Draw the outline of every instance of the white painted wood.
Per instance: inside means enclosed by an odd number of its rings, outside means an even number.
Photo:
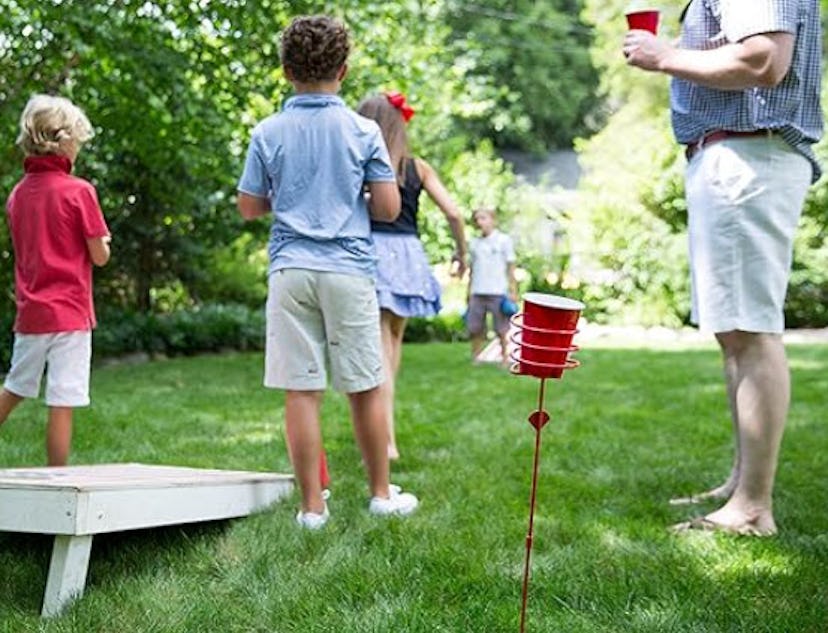
[[[52,617],[57,615],[73,600],[83,594],[88,567],[92,541],[92,535],[76,536],[56,535],[49,569],[41,616],[46,617]]]
[[[89,500],[87,511],[78,514],[76,534],[111,532],[165,525],[215,520],[244,516],[270,505],[290,492],[292,486],[289,481],[264,483],[244,483],[216,485],[166,487],[119,490],[98,490],[84,494]]]
[[[134,464],[103,464],[54,468],[0,469],[0,531],[56,534],[43,609],[43,616],[57,614],[73,597],[83,592],[92,534],[240,517],[259,511],[288,495],[293,487],[293,477],[285,474],[202,469]]]
[[[132,464],[105,464],[92,466],[0,470],[0,530],[54,534],[90,534],[237,517],[260,510],[289,494],[293,487],[293,477],[285,474],[214,470]]]
[[[32,532],[48,534],[74,534],[76,519],[76,492],[58,489],[38,491],[35,495],[27,488],[16,488],[0,489],[0,531],[19,532]]]
[[[97,465],[55,467],[0,469],[0,490],[8,488],[91,490],[113,488],[127,488],[155,487],[164,483],[171,485],[203,485],[207,483],[232,483],[256,481],[292,480],[292,476],[275,473],[206,469],[157,465],[131,464],[99,464]]]

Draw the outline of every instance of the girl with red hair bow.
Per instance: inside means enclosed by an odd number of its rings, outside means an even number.
[[[389,458],[395,459],[399,457],[394,428],[394,403],[395,381],[400,365],[404,330],[408,318],[433,316],[439,313],[441,288],[432,272],[419,236],[418,217],[420,195],[424,190],[446,217],[456,244],[452,274],[461,277],[465,273],[466,244],[462,214],[435,171],[425,160],[413,156],[409,148],[406,125],[414,115],[414,111],[400,92],[391,92],[366,98],[357,108],[358,113],[377,122],[383,134],[396,173],[402,201],[402,211],[395,222],[372,222],[372,233],[377,250],[378,264],[377,294],[381,311],[381,329],[386,380],[381,387],[388,416],[389,432]]]

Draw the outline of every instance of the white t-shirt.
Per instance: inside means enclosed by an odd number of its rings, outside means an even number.
[[[507,294],[509,289],[508,264],[515,262],[515,256],[512,238],[496,229],[489,236],[472,238],[470,242],[470,264],[472,275],[470,294],[502,295]]]

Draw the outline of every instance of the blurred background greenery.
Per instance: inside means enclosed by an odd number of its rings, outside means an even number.
[[[430,161],[468,214],[478,204],[498,206],[501,225],[518,244],[521,287],[578,297],[587,303],[586,316],[593,321],[679,326],[687,322],[689,302],[682,175],[684,159],[669,130],[667,79],[627,69],[620,52],[626,0],[400,0],[396,2],[275,0],[171,0],[162,2],[119,0],[0,0],[0,188],[3,200],[22,173],[20,152],[14,144],[20,112],[31,93],[46,92],[68,96],[85,109],[98,133],[79,158],[75,172],[95,183],[114,237],[112,263],[96,273],[96,301],[102,319],[95,341],[99,353],[153,352],[177,354],[224,347],[257,347],[265,289],[267,221],[243,225],[235,210],[235,188],[250,131],[256,121],[278,109],[291,90],[278,65],[278,33],[294,15],[325,12],[341,17],[352,31],[354,50],[342,95],[352,107],[367,94],[389,89],[404,91],[418,112],[409,129],[414,152]],[[787,316],[789,327],[828,326],[828,184],[823,180],[813,189],[798,238]],[[0,223],[0,370],[7,368],[14,305],[12,256],[6,222]],[[438,271],[446,284],[446,315],[440,322],[412,323],[411,340],[462,336],[463,286]],[[515,155],[532,165],[557,152],[574,152],[581,172],[578,182],[558,189],[555,178],[526,179],[516,168]],[[433,206],[425,205],[422,237],[434,265],[445,263],[454,247],[444,219]],[[675,37],[683,0],[662,0],[662,34]]]

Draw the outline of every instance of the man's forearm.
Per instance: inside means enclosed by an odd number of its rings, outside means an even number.
[[[630,65],[650,71],[657,71],[710,88],[735,91],[758,87],[773,87],[783,80],[789,69],[792,57],[794,39],[790,33],[778,32],[752,36],[742,41],[707,50],[696,50],[677,48],[645,31],[633,30],[625,36],[623,51]]]
[[[771,58],[751,55],[745,51],[743,44],[729,44],[716,49],[702,51],[683,49],[672,49],[659,64],[659,70],[673,76],[714,89],[735,91],[758,87],[772,87],[782,78],[774,70]]]

